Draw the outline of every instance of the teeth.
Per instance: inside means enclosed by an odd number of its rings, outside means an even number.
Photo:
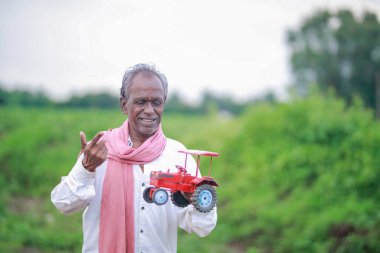
[[[155,120],[146,119],[142,119],[143,121],[148,122],[153,122]]]

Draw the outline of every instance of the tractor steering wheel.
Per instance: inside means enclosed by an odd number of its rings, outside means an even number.
[[[179,172],[184,173],[188,172],[187,171],[185,168],[179,165],[174,166],[177,168]]]

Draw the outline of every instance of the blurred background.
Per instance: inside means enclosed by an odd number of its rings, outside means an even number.
[[[118,106],[118,93],[125,68],[140,62],[154,63],[168,77],[169,95],[166,105],[163,126],[166,136],[182,141],[189,149],[204,149],[222,153],[214,162],[213,175],[218,181],[218,226],[208,237],[200,238],[180,231],[178,252],[263,253],[287,252],[291,253],[320,252],[343,253],[380,252],[380,124],[380,0],[313,0],[309,1],[285,0],[251,1],[247,0],[199,1],[140,1],[102,0],[92,1],[0,0],[0,252],[38,253],[59,252],[81,252],[82,236],[81,213],[65,216],[59,213],[50,202],[50,192],[72,168],[80,148],[79,130],[85,131],[89,137],[102,130],[119,126],[125,119]]]

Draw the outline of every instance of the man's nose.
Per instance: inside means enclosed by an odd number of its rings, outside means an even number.
[[[154,113],[154,109],[152,104],[151,102],[147,102],[145,105],[144,110],[145,113]]]

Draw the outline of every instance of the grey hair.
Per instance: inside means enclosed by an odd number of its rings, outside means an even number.
[[[166,78],[164,74],[158,71],[158,70],[154,64],[151,64],[139,63],[127,69],[123,77],[122,84],[122,86],[120,90],[120,96],[126,99],[128,99],[129,93],[128,95],[128,90],[131,84],[134,77],[141,72],[150,73],[151,73],[157,76],[160,80],[163,86],[164,94],[164,99],[166,100],[167,95],[168,91],[168,83]]]

